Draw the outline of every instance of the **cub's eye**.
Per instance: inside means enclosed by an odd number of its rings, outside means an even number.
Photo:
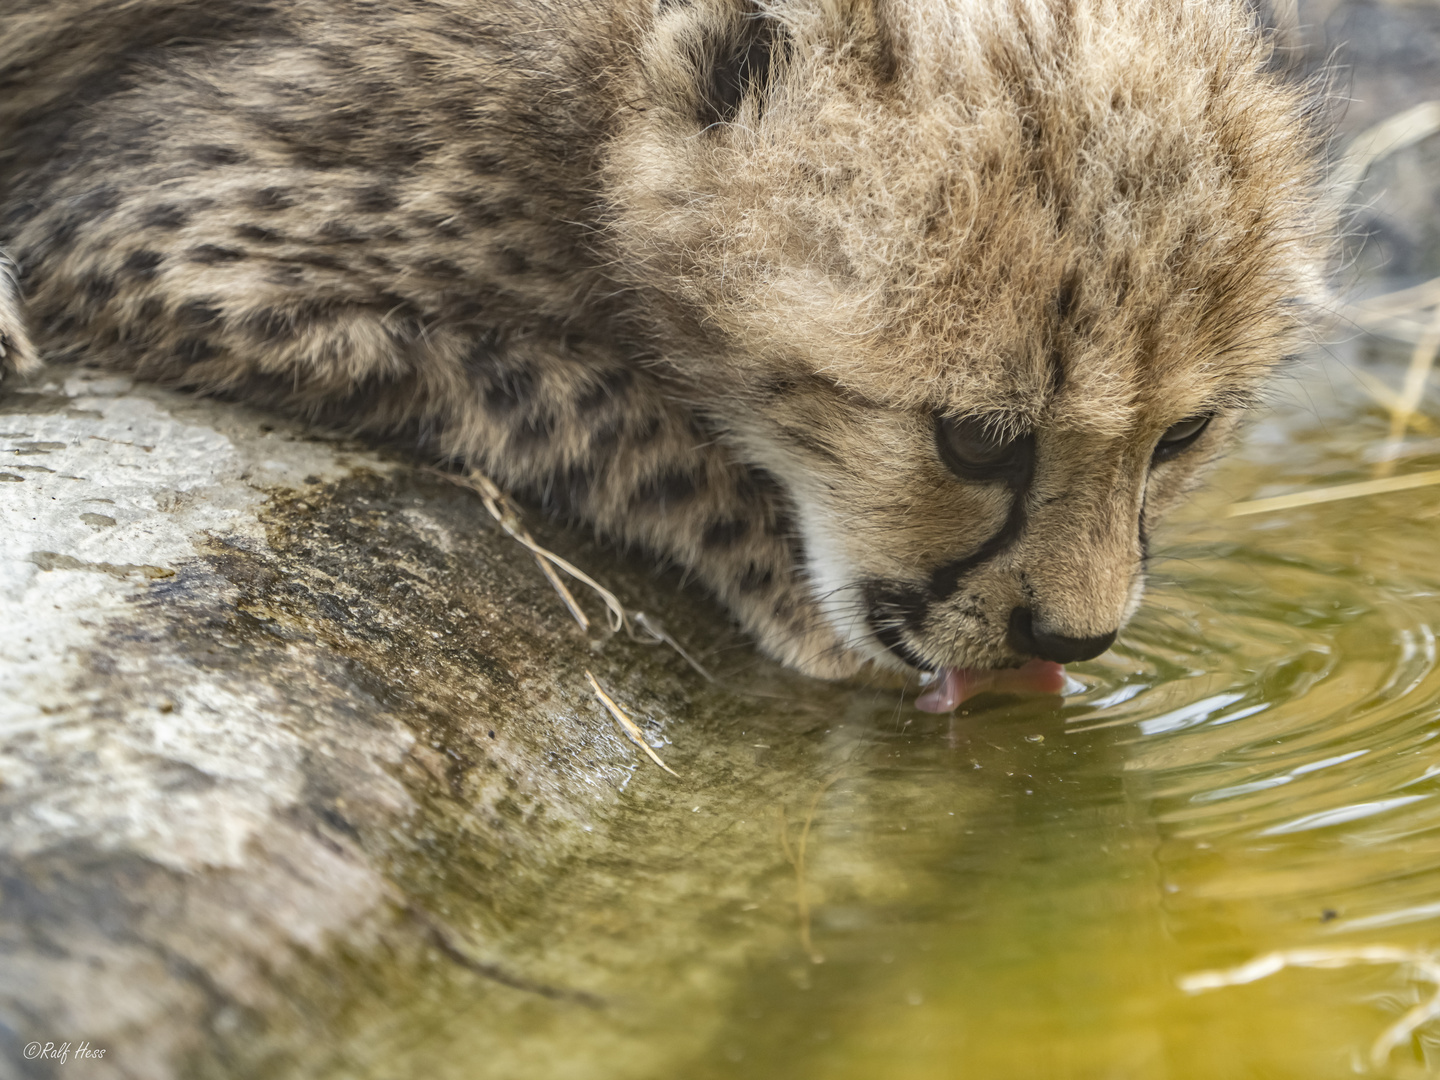
[[[1163,433],[1153,453],[1153,461],[1160,462],[1175,457],[1194,443],[1206,429],[1213,418],[1209,414],[1185,419],[1174,424]]]
[[[938,417],[935,426],[937,450],[943,462],[958,476],[964,479],[984,480],[1001,478],[1022,463],[1029,437],[1010,438],[998,434],[982,420],[974,417],[955,418]]]

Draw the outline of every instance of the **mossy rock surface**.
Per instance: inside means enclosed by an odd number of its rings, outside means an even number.
[[[711,685],[672,651],[605,632],[600,603],[581,593],[598,627],[582,632],[525,551],[490,519],[478,498],[421,463],[229,404],[181,396],[84,369],[52,369],[0,401],[0,586],[6,631],[0,651],[0,811],[3,821],[0,993],[1,1076],[59,1076],[62,1065],[24,1057],[29,1042],[90,1042],[107,1056],[84,1064],[85,1076],[690,1076],[735,1002],[748,963],[798,949],[793,869],[778,838],[783,807],[796,816],[844,761],[843,722],[894,716],[895,694],[846,690],[792,676],[758,658],[715,605],[640,559],[621,557],[531,514],[538,537],[662,623],[720,674]],[[645,759],[591,694],[587,669],[631,712],[678,780]]]

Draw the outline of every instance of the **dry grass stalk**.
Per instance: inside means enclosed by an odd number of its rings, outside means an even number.
[[[1425,331],[1415,345],[1403,388],[1396,405],[1391,411],[1391,427],[1382,459],[1377,463],[1375,473],[1377,477],[1387,476],[1394,470],[1394,459],[1398,454],[1411,419],[1416,413],[1440,347],[1440,306],[1436,306]]]
[[[612,631],[617,631],[628,624],[627,613],[616,595],[561,557],[538,544],[521,522],[518,513],[503,492],[490,478],[475,470],[470,470],[463,476],[441,472],[450,480],[479,494],[487,510],[507,534],[527,548],[535,557],[572,614],[583,628],[588,630],[589,621],[569,591],[554,572],[555,566],[589,586],[601,597],[607,608],[607,615]]]
[[[1434,278],[1417,285],[1374,296],[1351,306],[1348,310],[1358,313],[1362,320],[1375,319],[1412,312],[1440,303],[1440,278]]]
[[[545,576],[582,629],[588,631],[591,622],[556,571],[560,570],[591,588],[602,600],[606,607],[608,624],[613,633],[623,629],[631,639],[643,644],[666,644],[708,681],[714,681],[713,675],[682,647],[657,621],[642,611],[628,611],[615,594],[565,559],[540,545],[524,527],[515,508],[504,493],[490,478],[473,469],[462,475],[431,469],[430,471],[478,494],[487,510],[507,534],[532,553]]]
[[[1338,968],[1364,964],[1395,964],[1410,968],[1413,978],[1436,985],[1436,991],[1429,999],[1416,1005],[1383,1032],[1372,1046],[1370,1056],[1371,1066],[1378,1071],[1385,1069],[1391,1054],[1396,1048],[1408,1042],[1419,1028],[1440,1016],[1440,963],[1433,954],[1391,946],[1360,946],[1276,951],[1229,970],[1201,972],[1182,977],[1178,982],[1181,989],[1192,994],[1214,989],[1251,983],[1289,968]]]
[[[1374,376],[1357,367],[1350,372],[1370,396],[1385,409],[1393,414],[1401,408],[1402,395],[1394,391]],[[1409,417],[1407,427],[1423,434],[1435,433],[1437,426],[1425,413],[1412,412]]]
[[[1226,511],[1227,516],[1236,517],[1291,509],[1329,502],[1406,490],[1440,484],[1440,470],[1432,470],[1396,477],[1391,477],[1299,492],[1293,494],[1253,500],[1231,504]]]
[[[708,681],[715,682],[714,676],[680,645],[663,627],[659,622],[640,610],[635,610],[628,613],[634,624],[654,639],[653,643],[662,643],[667,645],[685,660],[691,667]]]
[[[1426,383],[1440,345],[1440,278],[1400,290],[1342,309],[1342,313],[1361,328],[1414,343],[1414,349],[1403,389],[1396,395],[1380,392],[1375,380],[1363,379],[1362,384],[1391,412],[1390,434],[1374,470],[1377,478],[1387,478],[1392,472],[1407,430],[1414,425]],[[1370,127],[1352,141],[1331,176],[1336,199],[1347,199],[1376,161],[1440,133],[1440,101],[1429,101],[1413,107]],[[1431,307],[1436,307],[1427,320],[1410,318]]]
[[[801,947],[813,964],[824,963],[825,957],[814,948],[811,936],[811,913],[806,878],[806,853],[809,835],[819,802],[824,794],[841,776],[837,773],[825,781],[813,795],[796,844],[792,849],[789,838],[789,827],[783,802],[778,808],[781,846],[786,858],[795,870],[797,914]]]
[[[585,673],[597,698],[620,724],[632,742],[642,749],[660,768],[679,779],[678,774],[663,762],[645,740],[642,730],[624,711],[621,707],[600,685],[588,669]]]
[[[1431,324],[1426,310],[1440,303],[1440,279],[1433,279],[1419,285],[1387,293],[1353,304],[1341,305],[1336,311],[1340,317],[1369,333],[1414,345],[1420,342]]]
[[[1374,163],[1440,132],[1440,101],[1429,101],[1415,106],[1372,126],[1353,139],[1330,175],[1336,199],[1347,200]]]

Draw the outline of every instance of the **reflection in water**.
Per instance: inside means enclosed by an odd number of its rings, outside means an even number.
[[[754,964],[734,1015],[693,1075],[778,1078],[1081,1077],[1189,1078],[1426,1075],[1440,1070],[1440,1025],[1428,1023],[1427,950],[1440,946],[1440,683],[1434,627],[1440,623],[1439,493],[1432,489],[1226,519],[1221,509],[1229,500],[1366,477],[1360,449],[1384,433],[1384,418],[1361,412],[1344,367],[1331,366],[1305,385],[1306,408],[1267,421],[1193,514],[1173,526],[1148,604],[1111,655],[1071,670],[1079,685],[1057,710],[1054,699],[979,702],[947,724],[885,714],[832,731],[827,752],[846,772],[816,799],[803,890],[804,946]],[[1269,965],[1221,986],[1214,976],[1260,957]],[[1415,1034],[1396,1022],[1414,1008]]]
[[[398,874],[485,959],[491,947],[534,982],[577,988],[603,1007],[538,998],[422,957],[409,967],[381,964],[338,1014],[339,1039],[306,1041],[300,1076],[419,1076],[468,1080],[1214,1080],[1440,1075],[1440,1021],[1427,1018],[1440,939],[1440,556],[1440,486],[1231,518],[1229,504],[1369,479],[1367,454],[1390,428],[1340,363],[1328,363],[1294,386],[1293,405],[1260,422],[1190,513],[1159,536],[1149,600],[1111,654],[1073,669],[1066,697],[976,698],[952,718],[916,712],[889,691],[837,688],[757,665],[748,652],[667,736],[678,779],[650,766],[588,807],[584,838],[557,861],[530,867],[439,820],[419,859],[397,863]],[[1407,459],[1402,474],[1440,467],[1438,444]],[[491,902],[497,876],[526,886]],[[1404,357],[1381,377],[1396,386]]]
[[[1399,1047],[1416,1039],[1418,1031],[1440,1015],[1440,962],[1430,953],[1387,946],[1343,946],[1292,950],[1270,953],[1227,971],[1197,973],[1183,977],[1179,985],[1188,992],[1200,992],[1245,984],[1294,968],[1338,968],[1364,964],[1398,965],[1408,970],[1413,978],[1425,980],[1436,988],[1430,998],[1413,1006],[1384,1030],[1371,1047],[1368,1063],[1378,1072],[1389,1071],[1391,1054]]]

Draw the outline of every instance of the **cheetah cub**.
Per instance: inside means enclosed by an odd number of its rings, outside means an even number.
[[[436,457],[470,463],[559,512],[686,568],[725,602],[768,654],[817,677],[845,677],[868,663],[931,677],[920,706],[942,711],[1007,667],[1034,689],[1056,688],[1062,664],[1102,653],[1140,600],[1148,532],[1218,452],[1279,361],[1292,350],[1323,287],[1330,229],[1320,192],[1316,95],[1277,74],[1268,38],[1242,0],[129,0],[12,0],[0,10],[0,239],[19,271],[0,274],[0,345],[11,368],[78,356],[200,391],[238,395],[362,431],[409,431]]]

